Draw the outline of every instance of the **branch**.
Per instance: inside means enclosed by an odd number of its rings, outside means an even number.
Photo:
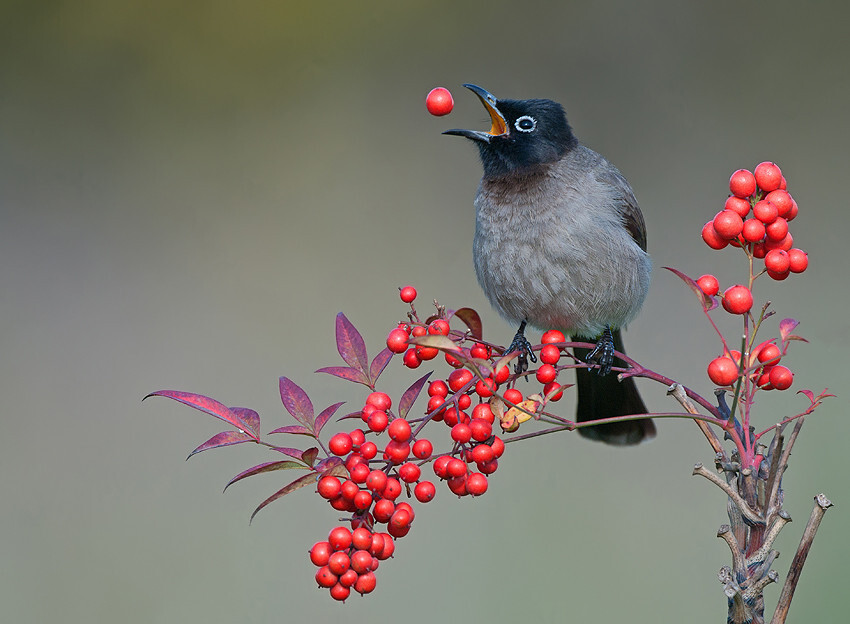
[[[814,497],[815,503],[813,510],[804,532],[803,536],[793,559],[776,608],[770,624],[784,624],[797,583],[819,525],[828,508],[832,506],[832,502],[822,493]]]
[[[701,463],[697,463],[694,468],[692,474],[702,476],[716,485],[726,493],[729,498],[733,501],[740,510],[744,518],[749,521],[752,525],[763,526],[765,522],[746,502],[731,486],[716,475],[707,469]]]
[[[699,415],[697,409],[689,399],[686,393],[686,389],[680,383],[674,383],[668,387],[667,394],[676,399],[689,414]],[[716,453],[722,455],[724,461],[728,462],[728,458],[724,449],[720,441],[712,429],[704,421],[695,419],[696,423]]]

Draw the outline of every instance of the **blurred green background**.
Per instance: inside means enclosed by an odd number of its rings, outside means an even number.
[[[797,317],[810,344],[797,344],[787,360],[797,373],[795,388],[830,389],[840,394],[808,420],[785,481],[787,507],[795,521],[780,537],[777,568],[784,577],[816,493],[823,491],[838,504],[822,525],[791,609],[791,621],[842,622],[850,543],[846,535],[847,467],[841,456],[850,432],[845,409],[848,338],[846,248],[850,90],[847,4],[774,2],[319,2],[5,1],[0,9],[0,398],[0,619],[6,622],[182,622],[365,621],[722,622],[726,605],[715,573],[730,557],[715,531],[725,519],[725,500],[716,488],[689,475],[693,464],[713,457],[691,422],[661,421],[657,440],[636,449],[614,450],[566,434],[510,447],[484,498],[458,501],[441,488],[434,503],[419,508],[415,528],[379,570],[377,594],[340,605],[315,588],[306,550],[335,524],[337,513],[305,489],[264,510],[249,528],[248,514],[290,474],[263,475],[219,494],[231,475],[273,457],[256,447],[235,447],[182,461],[192,448],[221,429],[215,420],[163,399],[139,400],[150,391],[173,387],[260,410],[266,431],[290,423],[278,401],[277,377],[285,374],[308,389],[318,407],[365,397],[357,387],[311,372],[339,362],[333,339],[333,316],[343,309],[375,352],[403,310],[395,287],[413,282],[423,300],[479,308],[490,337],[507,340],[514,331],[491,311],[476,283],[471,262],[472,200],[481,171],[472,145],[439,134],[448,127],[486,127],[486,113],[460,83],[475,82],[504,97],[548,97],[564,103],[577,136],[612,160],[632,182],[646,218],[656,270],[649,300],[625,336],[630,355],[710,395],[705,366],[720,348],[687,288],[660,267],[669,264],[695,276],[711,270],[727,285],[744,279],[745,264],[735,252],[713,253],[699,241],[699,229],[723,204],[730,172],[768,159],[780,163],[801,209],[792,229],[797,244],[810,252],[810,271],[781,283],[758,283],[757,296],[773,300],[779,315]],[[758,398],[756,421],[764,427],[805,407],[801,395],[775,393]],[[449,119],[426,115],[423,96],[436,84],[453,89],[457,107]],[[675,410],[661,386],[641,384],[651,409]],[[718,311],[714,316],[731,338],[738,330],[735,320]],[[391,377],[395,397],[412,376]],[[767,591],[770,611],[780,590]]]

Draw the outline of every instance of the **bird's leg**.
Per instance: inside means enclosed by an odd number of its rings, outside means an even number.
[[[528,369],[528,363],[527,358],[530,358],[532,362],[536,363],[537,359],[532,349],[532,346],[523,334],[527,324],[527,320],[523,320],[509,347],[507,348],[506,353],[518,351],[519,353],[514,369],[516,374],[520,374],[524,372]]]
[[[614,361],[614,341],[610,326],[606,326],[594,349],[586,356],[586,362],[598,364],[599,367],[597,372],[601,376],[607,375],[610,371]]]

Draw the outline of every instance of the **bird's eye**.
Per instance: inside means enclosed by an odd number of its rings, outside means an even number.
[[[537,123],[535,119],[530,116],[526,115],[518,118],[515,122],[515,127],[518,131],[523,132],[532,132],[536,127]]]

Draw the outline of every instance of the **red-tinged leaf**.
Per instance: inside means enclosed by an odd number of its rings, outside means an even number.
[[[409,339],[409,344],[414,345],[436,348],[441,351],[448,352],[455,354],[462,353],[462,350],[456,343],[446,336],[438,334],[421,336]]]
[[[254,511],[251,516],[249,523],[253,521],[253,519],[259,511],[271,503],[289,493],[301,488],[312,484],[316,482],[316,474],[313,472],[303,476],[289,484],[262,502]]]
[[[286,377],[281,377],[279,381],[280,395],[284,406],[289,413],[299,422],[312,431],[314,421],[314,407],[307,394],[303,389]]]
[[[296,459],[301,460],[304,451],[299,449],[284,447],[272,447],[273,450],[280,452]]]
[[[227,422],[241,431],[246,433],[255,440],[259,439],[259,435],[252,431],[251,427],[239,417],[239,415],[221,403],[208,397],[198,394],[176,391],[164,390],[151,393],[145,397],[145,399],[151,396],[160,396],[172,399]]]
[[[480,316],[474,309],[466,307],[467,308],[462,308],[454,312],[454,316],[460,319],[469,329],[473,338],[477,340],[483,340],[483,328]]]
[[[338,351],[343,360],[351,367],[361,372],[365,377],[367,373],[368,359],[365,343],[361,335],[358,331],[345,316],[341,311],[336,318],[336,338]]]
[[[797,391],[797,394],[802,394],[808,398],[812,404],[814,404],[815,400],[813,392],[810,390],[803,389],[805,390],[801,390]]]
[[[313,469],[323,475],[329,474],[333,474],[337,476],[342,476],[348,479],[349,473],[345,467],[344,462],[341,458],[335,456],[331,456],[319,462]]]
[[[661,267],[675,274],[686,283],[698,298],[701,304],[706,311],[713,310],[718,304],[716,299],[705,294],[699,286],[696,281],[676,269],[669,267]]]
[[[352,382],[359,383],[371,387],[368,379],[365,374],[355,368],[347,367],[327,367],[316,370],[317,373],[327,373]]]
[[[337,419],[337,423],[338,422],[345,420],[358,418],[362,418],[361,413],[361,411],[356,411],[358,412],[353,412],[345,415]]]
[[[780,334],[783,341],[790,335],[799,324],[799,321],[791,318],[787,318],[780,321],[779,326]]]
[[[307,435],[312,437],[316,437],[312,430],[305,427],[301,425],[290,425],[288,426],[284,426],[269,432],[269,434],[281,433],[285,433],[301,435]]]
[[[250,435],[237,431],[225,431],[214,436],[193,450],[187,458],[187,460],[196,454],[202,451],[221,447],[233,445],[249,441],[256,441]]]
[[[311,447],[303,452],[301,458],[306,464],[312,468],[315,460],[319,453],[319,449],[315,447]]]
[[[338,402],[324,409],[316,418],[314,426],[314,431],[317,437],[318,437],[322,429],[327,422],[336,412],[344,402]]]
[[[417,398],[426,382],[433,372],[434,371],[428,373],[412,384],[404,393],[399,401],[398,407],[399,417],[402,418],[406,418],[407,414]]]
[[[369,376],[371,384],[374,386],[383,371],[390,361],[394,354],[387,348],[386,348],[377,354],[370,365]]]
[[[253,467],[238,474],[227,483],[224,489],[225,491],[231,485],[248,477],[263,473],[286,469],[309,469],[303,463],[287,460],[268,462]]]
[[[258,439],[261,429],[260,415],[257,412],[251,409],[242,407],[230,407],[231,410],[249,427],[250,431],[257,434]]]

